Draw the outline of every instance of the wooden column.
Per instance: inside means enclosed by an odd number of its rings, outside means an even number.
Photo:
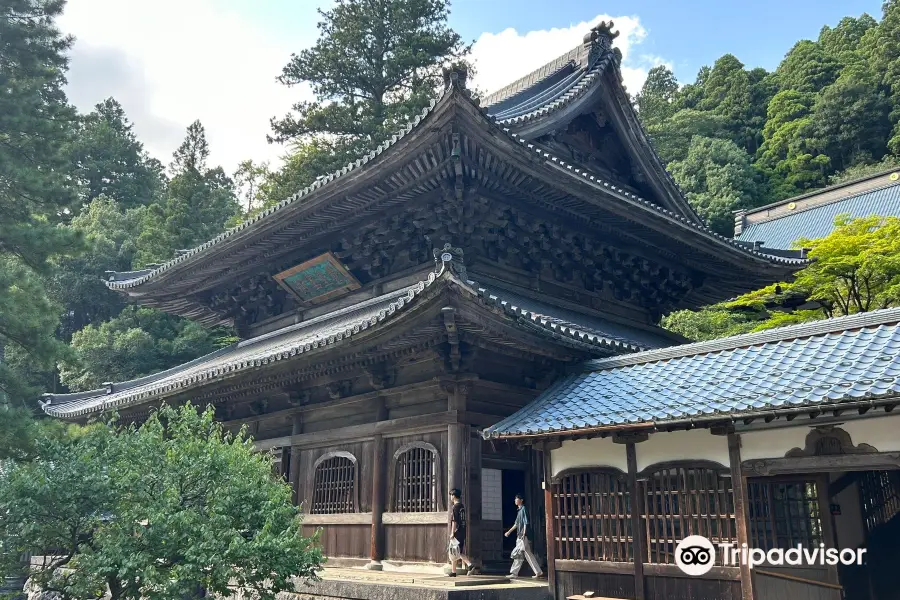
[[[467,531],[467,552],[474,565],[481,567],[483,563],[483,555],[481,541],[482,502],[482,475],[481,470],[482,458],[482,439],[480,435],[473,431],[471,427],[467,427],[469,438],[466,469],[467,474],[466,478],[468,491],[464,491],[468,499],[466,506],[469,521]]]
[[[300,448],[292,445],[290,454],[291,458],[290,463],[290,470],[289,479],[293,492],[293,500],[295,504],[299,504],[303,501],[299,496],[300,460]],[[292,430],[292,436],[301,434],[303,430],[303,414],[298,412],[293,415]]]
[[[551,455],[550,451],[545,449],[541,452],[543,472],[543,480],[542,485],[544,493],[546,536],[546,544],[547,566],[548,583],[552,598],[556,596],[556,589],[555,584],[556,580],[555,557],[556,546],[555,519],[554,505],[552,495],[552,474]]]
[[[632,541],[633,547],[635,600],[641,600],[645,599],[643,562],[644,558],[644,540],[641,520],[645,510],[645,503],[637,481],[637,471],[636,444],[632,442],[626,442],[627,476],[629,492],[631,500]]]
[[[727,435],[734,500],[737,540],[738,546],[746,543],[749,547],[747,509],[747,481],[743,475],[741,461],[741,444],[740,435],[730,431]],[[742,600],[754,600],[755,596],[753,588],[752,573],[748,564],[740,564],[740,571]]]
[[[376,435],[374,439],[372,488],[372,515],[370,561],[366,568],[372,570],[382,570],[382,561],[384,557],[384,532],[382,520],[385,507],[385,471],[386,465],[385,444],[382,435]]]
[[[465,476],[466,456],[468,448],[469,426],[462,424],[448,424],[447,490],[448,491],[457,488],[462,490],[464,504],[468,497],[468,491],[465,485]]]

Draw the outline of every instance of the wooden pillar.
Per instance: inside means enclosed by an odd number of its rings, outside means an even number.
[[[303,500],[299,497],[300,459],[300,449],[296,446],[292,446],[290,454],[291,459],[289,467],[290,469],[289,479],[293,492],[293,500],[295,504],[300,504]],[[303,414],[298,412],[293,415],[292,430],[292,436],[298,435],[303,432]]]
[[[556,571],[555,567],[556,533],[554,505],[552,495],[552,475],[551,454],[549,450],[541,451],[543,467],[543,480],[542,485],[544,493],[546,540],[547,571],[549,588],[552,597],[556,598]]]
[[[466,456],[468,448],[469,428],[466,424],[449,424],[448,431],[447,491],[457,488],[462,490],[464,504],[469,505],[465,502],[468,498],[468,491],[465,485],[465,476]]]
[[[738,547],[746,543],[749,548],[747,509],[747,481],[743,475],[741,461],[741,442],[740,435],[730,431],[727,436],[734,500],[737,540]],[[748,564],[740,564],[741,594],[742,600],[754,600],[755,597],[753,587],[752,573]]]
[[[632,540],[633,547],[635,600],[641,600],[645,599],[643,562],[644,558],[644,540],[641,520],[645,510],[645,503],[638,484],[637,473],[636,443],[632,442],[626,442],[627,476],[628,486],[631,502]]]
[[[382,561],[384,557],[384,532],[382,519],[385,506],[385,474],[386,462],[384,438],[380,435],[376,435],[373,443],[372,511],[370,562],[365,568],[372,570],[382,570]]]
[[[483,564],[483,555],[481,541],[482,502],[482,473],[481,469],[482,459],[482,438],[478,433],[473,431],[471,427],[467,427],[469,438],[468,452],[466,468],[467,473],[466,477],[468,492],[464,491],[468,499],[466,506],[469,520],[467,531],[467,552],[474,565],[480,568]]]

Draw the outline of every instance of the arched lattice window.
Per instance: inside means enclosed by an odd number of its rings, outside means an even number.
[[[437,449],[432,445],[425,442],[415,442],[397,449],[392,463],[393,473],[393,511],[398,512],[432,512],[441,511],[443,506],[441,492],[440,461]]]
[[[736,527],[732,484],[729,469],[714,463],[694,463],[685,464],[671,463],[654,465],[644,470],[638,477],[645,503],[644,522],[648,538],[647,543],[648,563],[674,564],[675,560],[674,553],[678,541],[690,535],[703,535],[716,545],[721,542],[737,543]],[[721,557],[717,555],[717,561],[721,562]]]
[[[610,468],[582,469],[564,471],[552,479],[552,498],[556,537],[556,558],[571,560],[594,560],[616,562],[633,562],[631,501],[625,474],[618,470]]]
[[[311,514],[334,514],[358,512],[357,481],[357,460],[352,454],[345,452],[330,452],[318,458],[314,464],[314,479],[312,487],[313,495]]]

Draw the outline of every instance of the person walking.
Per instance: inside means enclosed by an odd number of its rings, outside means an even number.
[[[451,566],[449,577],[457,577],[457,561],[462,561],[464,569],[471,575],[477,574],[471,562],[465,553],[465,546],[467,521],[465,508],[461,501],[461,491],[455,487],[450,493],[451,505],[449,519],[449,529],[450,539],[448,553]]]
[[[537,558],[532,552],[529,540],[527,536],[529,532],[529,523],[524,501],[524,496],[521,494],[516,494],[515,499],[515,503],[518,508],[515,523],[505,534],[506,538],[514,532],[518,535],[516,545],[512,553],[513,563],[510,572],[511,577],[517,578],[521,568],[526,560],[534,573],[533,578],[538,578],[542,576],[543,572]]]

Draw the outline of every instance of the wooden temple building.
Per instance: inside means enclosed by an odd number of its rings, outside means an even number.
[[[552,557],[559,541],[546,542],[544,521],[547,475],[559,476],[557,449],[485,441],[481,434],[566,380],[567,369],[593,359],[608,360],[683,344],[685,340],[658,327],[660,317],[674,309],[698,307],[784,279],[807,263],[799,252],[770,252],[711,233],[694,213],[653,149],[623,88],[612,23],[602,23],[587,34],[582,45],[478,103],[466,89],[466,72],[449,69],[442,94],[421,116],[372,154],[319,181],[253,219],[151,270],[112,274],[107,285],[137,302],[210,325],[233,324],[242,341],[169,371],[87,392],[45,396],[44,412],[64,420],[84,422],[113,409],[125,420],[141,420],[161,402],[211,404],[229,427],[249,426],[260,450],[273,451],[305,511],[304,530],[322,529],[322,544],[330,563],[376,569],[439,568],[446,563],[448,490],[461,487],[470,518],[468,551],[484,567],[507,560],[513,541],[501,536],[514,518],[513,494],[524,491],[534,521],[537,554]]]

